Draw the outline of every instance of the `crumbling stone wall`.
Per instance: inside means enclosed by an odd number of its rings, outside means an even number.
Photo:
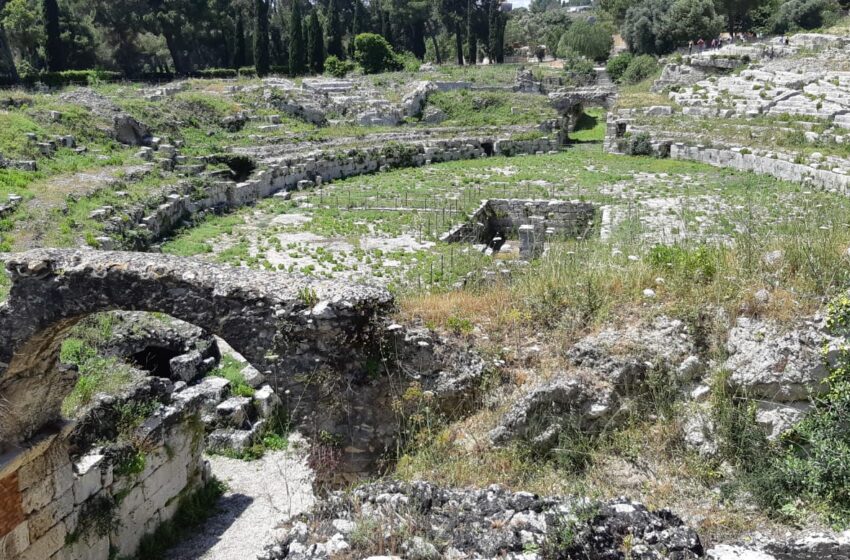
[[[367,174],[398,167],[416,167],[434,163],[480,158],[492,155],[513,155],[547,153],[561,149],[558,137],[543,137],[531,140],[516,140],[492,138],[464,138],[369,148],[365,150],[350,150],[344,153],[320,152],[281,159],[256,172],[249,180],[239,183],[224,181],[212,182],[200,190],[188,184],[178,188],[153,209],[141,207],[110,219],[107,228],[113,238],[131,239],[139,249],[169,234],[186,220],[200,213],[213,209],[231,209],[250,204],[279,192],[292,191],[313,186],[317,183]],[[112,248],[113,241],[108,238],[99,240],[105,250]]]
[[[302,278],[216,266],[196,261],[151,254],[88,251],[38,250],[11,257],[6,263],[13,283],[9,300],[0,306],[0,399],[4,404],[0,426],[0,447],[7,448],[26,440],[59,418],[59,404],[75,383],[76,374],[58,367],[58,348],[66,332],[83,317],[92,313],[115,309],[158,311],[186,321],[222,337],[261,371],[270,371],[282,387],[302,396],[305,410],[318,396],[309,389],[306,374],[325,368],[341,376],[358,374],[377,317],[391,306],[391,296],[382,289],[327,282],[312,282]]]
[[[545,237],[575,237],[586,234],[592,227],[596,209],[593,204],[576,201],[549,200],[499,199],[490,199],[483,202],[466,222],[457,226],[441,237],[442,242],[488,242],[494,235],[516,236],[529,230],[522,230],[523,226],[530,226],[542,241]]]
[[[142,538],[174,517],[182,497],[208,482],[208,468],[202,457],[203,432],[198,433],[193,402],[176,402],[145,421],[132,435],[144,451],[143,458],[129,470],[121,446],[89,447],[81,452],[76,446],[78,439],[92,439],[78,432],[91,429],[91,424],[67,425],[57,432],[38,436],[0,459],[0,558],[7,560],[58,560],[71,559],[106,560],[114,556],[129,557],[135,554]],[[171,384],[160,386],[161,397],[168,401]],[[115,409],[114,400],[99,407]],[[97,404],[88,414],[98,414]]]
[[[394,305],[390,294],[384,289],[225,266],[155,254],[76,250],[44,249],[10,256],[6,262],[12,284],[9,300],[0,306],[0,452],[19,450],[40,433],[56,433],[61,427],[60,404],[76,382],[76,372],[58,364],[58,347],[70,328],[87,315],[113,309],[161,312],[195,325],[224,339],[265,377],[283,401],[294,429],[332,448],[333,461],[329,465],[334,475],[360,474],[375,467],[398,442],[399,418],[394,404],[411,383],[432,395],[437,409],[446,403],[448,413],[460,410],[458,403],[473,394],[484,365],[474,354],[398,325],[386,325],[385,316]]]

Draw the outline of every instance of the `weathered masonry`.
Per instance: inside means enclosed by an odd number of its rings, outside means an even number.
[[[104,453],[94,445],[99,439],[77,425],[62,421],[59,405],[75,384],[76,372],[58,364],[59,347],[69,329],[88,314],[117,309],[164,312],[217,334],[302,401],[292,410],[295,421],[331,431],[340,422],[339,409],[320,402],[324,396],[309,375],[326,370],[348,387],[355,387],[377,317],[391,305],[390,295],[380,289],[347,286],[229,268],[158,255],[62,250],[38,250],[11,257],[6,264],[14,284],[8,301],[0,304],[0,404],[0,558],[35,560],[74,558],[106,559],[111,548],[126,556],[134,553],[142,536],[173,515],[182,496],[204,483],[206,476],[202,458],[203,431],[193,419],[197,402],[171,397],[172,381],[154,377],[126,402],[132,405],[153,401],[166,404],[159,414],[145,419],[130,436],[144,442],[144,459]],[[114,426],[122,409],[116,405],[101,411],[91,425]]]
[[[179,185],[155,208],[140,207],[123,214],[109,217],[106,230],[113,238],[123,237],[134,242],[137,249],[166,236],[187,219],[211,209],[232,209],[251,204],[277,193],[307,188],[318,183],[367,174],[398,167],[417,167],[434,163],[473,159],[497,155],[506,156],[554,152],[561,147],[557,137],[544,137],[528,140],[515,140],[484,137],[397,144],[359,150],[353,149],[338,153],[320,152],[270,161],[244,182],[214,181],[200,189],[190,184]],[[103,248],[112,248],[115,240],[107,237],[98,240]]]
[[[514,238],[519,240],[521,257],[528,258],[539,254],[543,249],[547,240],[562,238],[580,238],[588,235],[593,228],[596,210],[594,205],[579,201],[502,199],[491,199],[483,202],[465,223],[458,225],[440,238],[444,242],[464,242],[489,245],[496,238],[501,239]]]
[[[202,459],[203,427],[198,421],[198,391],[175,390],[176,380],[151,376],[130,395],[105,402],[75,424],[63,420],[59,406],[75,384],[77,373],[59,363],[59,347],[70,329],[87,315],[112,310],[161,312],[220,336],[264,375],[282,397],[292,422],[334,465],[324,476],[330,481],[347,481],[374,467],[395,444],[397,421],[392,405],[411,383],[433,394],[436,405],[456,412],[478,385],[484,361],[441,341],[423,329],[408,329],[384,321],[394,302],[386,290],[224,266],[156,254],[45,249],[9,256],[6,264],[13,284],[9,298],[0,308],[0,558],[19,560],[105,559],[112,549],[123,555],[133,554],[142,537],[173,516],[183,496],[204,484],[208,476]],[[128,431],[129,453],[99,447],[128,407],[154,402],[157,413],[140,415]],[[205,350],[197,348],[185,356],[203,359]],[[143,461],[132,452],[144,448]]]

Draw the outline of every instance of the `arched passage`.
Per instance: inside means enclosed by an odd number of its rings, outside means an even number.
[[[58,365],[59,346],[69,329],[89,314],[116,309],[165,313],[223,337],[256,367],[271,374],[281,389],[300,395],[301,413],[307,415],[324,396],[311,388],[316,372],[323,371],[342,377],[359,375],[373,342],[378,318],[392,306],[392,298],[386,290],[220,266],[193,260],[155,254],[45,249],[10,256],[6,261],[13,285],[8,301],[0,305],[0,451],[15,446],[59,419],[60,402],[72,388],[77,374]]]

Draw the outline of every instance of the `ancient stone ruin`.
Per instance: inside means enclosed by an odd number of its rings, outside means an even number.
[[[543,254],[548,239],[584,238],[591,233],[594,223],[595,210],[594,205],[578,201],[540,200],[516,200],[488,199],[464,222],[442,236],[440,241],[455,243],[471,243],[485,250],[499,251],[508,239],[518,239],[520,256],[526,260]]]

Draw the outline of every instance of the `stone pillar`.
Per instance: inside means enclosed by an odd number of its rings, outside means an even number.
[[[531,260],[539,255],[542,251],[542,239],[539,233],[540,229],[530,224],[518,226],[518,234],[520,245],[520,257],[525,260]]]

